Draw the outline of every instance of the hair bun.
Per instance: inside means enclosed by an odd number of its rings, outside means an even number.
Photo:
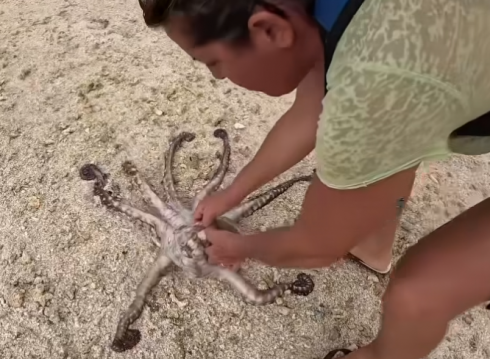
[[[171,9],[174,5],[176,1],[174,0],[138,0],[141,8],[143,11],[143,15],[145,22],[147,26],[155,26],[160,24],[164,22]]]

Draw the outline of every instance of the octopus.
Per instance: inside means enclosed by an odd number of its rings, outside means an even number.
[[[142,314],[147,296],[168,272],[172,265],[179,267],[187,275],[192,278],[210,278],[227,282],[248,304],[261,305],[271,304],[279,297],[289,292],[295,295],[307,296],[314,290],[314,283],[311,277],[304,273],[299,273],[294,281],[276,283],[265,289],[258,289],[237,271],[223,266],[209,263],[205,250],[210,244],[207,240],[203,227],[195,223],[193,214],[201,200],[219,188],[228,169],[231,151],[228,133],[223,129],[216,129],[213,135],[223,141],[223,150],[219,165],[207,184],[193,198],[191,208],[187,208],[176,195],[175,180],[172,172],[176,150],[185,142],[189,142],[195,139],[195,133],[183,132],[173,138],[165,155],[165,165],[163,179],[163,186],[167,196],[167,204],[156,194],[131,161],[125,161],[122,165],[123,171],[140,190],[145,201],[152,207],[153,211],[144,211],[133,206],[122,199],[120,188],[98,165],[92,163],[84,164],[80,169],[79,173],[82,180],[93,182],[93,193],[105,207],[122,213],[133,219],[138,220],[154,228],[157,238],[153,240],[158,249],[156,258],[137,287],[134,299],[127,310],[121,316],[111,346],[112,351],[122,352],[132,349],[142,340],[140,330],[129,328]],[[217,218],[213,225],[218,228],[236,233],[241,233],[238,226],[238,221],[261,209],[298,182],[308,182],[312,180],[312,174],[295,177],[251,198]]]

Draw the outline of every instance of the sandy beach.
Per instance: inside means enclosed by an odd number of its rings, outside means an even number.
[[[168,39],[163,31],[151,31],[146,27],[137,1],[103,1],[46,0],[42,2],[3,0],[0,5],[0,265],[0,359],[57,358],[268,359],[320,359],[332,348],[354,345],[361,346],[373,340],[379,326],[381,297],[389,278],[374,275],[354,262],[344,261],[326,269],[310,271],[317,287],[309,297],[286,296],[270,306],[256,307],[244,304],[239,296],[223,282],[187,279],[179,270],[169,274],[152,293],[148,305],[136,326],[144,337],[136,349],[120,355],[109,350],[120,313],[130,304],[136,287],[156,253],[150,228],[102,207],[91,195],[91,184],[79,179],[78,168],[88,162],[99,163],[121,185],[124,197],[140,206],[144,205],[137,190],[132,190],[121,170],[121,163],[130,158],[160,194],[165,152],[171,138],[183,130],[196,133],[196,139],[178,151],[175,169],[180,197],[189,199],[204,183],[218,163],[216,156],[222,145],[212,134],[216,128],[225,128],[230,134],[232,148],[231,167],[224,186],[254,155],[272,125],[293,101],[294,93],[277,99],[238,88],[228,81],[215,81],[205,67],[194,62]],[[439,163],[427,164],[420,169],[413,195],[402,218],[395,248],[396,260],[420,238],[474,204],[490,196],[490,156],[464,157],[456,156]],[[429,359],[490,359],[490,313],[481,305],[453,321],[447,337]],[[261,211],[241,223],[245,231],[256,231],[292,223],[299,211],[307,185],[299,184]],[[263,286],[269,279],[293,279],[299,271],[275,269],[248,261],[242,272],[256,284]],[[267,186],[296,175],[309,173],[314,165],[311,156]]]

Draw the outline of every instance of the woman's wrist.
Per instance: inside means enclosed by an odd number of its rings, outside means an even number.
[[[297,243],[291,235],[290,228],[277,228],[264,232],[260,232],[244,236],[240,236],[240,240],[239,251],[244,257],[261,261],[267,264],[273,265],[281,265],[282,262],[289,258],[294,257],[295,251],[291,249],[296,247]]]
[[[252,186],[247,186],[247,182],[242,179],[240,175],[236,177],[236,178],[230,185],[227,189],[228,192],[230,197],[235,204],[237,204],[244,200],[244,199],[254,190],[249,188]]]

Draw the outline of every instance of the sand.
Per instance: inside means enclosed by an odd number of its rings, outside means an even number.
[[[117,355],[108,348],[120,313],[130,303],[135,288],[155,254],[151,229],[105,209],[92,198],[89,184],[78,179],[78,168],[86,162],[98,162],[124,187],[124,195],[141,205],[137,190],[131,192],[119,166],[125,159],[132,159],[159,192],[163,169],[163,154],[171,137],[184,129],[197,133],[196,141],[185,145],[177,158],[177,176],[180,196],[190,198],[217,164],[215,155],[222,145],[211,134],[217,126],[228,130],[232,139],[232,167],[224,185],[251,159],[270,127],[292,102],[293,94],[276,99],[243,90],[226,81],[215,81],[204,67],[195,63],[158,31],[149,31],[144,25],[137,1],[100,1],[46,0],[42,2],[3,0],[0,5],[0,221],[0,358],[173,358],[177,359],[300,358],[322,358],[328,350],[339,346],[367,344],[376,334],[380,316],[380,298],[388,279],[376,276],[354,263],[344,262],[323,270],[312,271],[317,288],[308,298],[287,297],[268,307],[247,306],[222,282],[189,280],[176,270],[153,291],[148,307],[136,325],[142,331],[143,340],[133,351]],[[489,156],[456,157],[431,166],[418,177],[414,193],[403,218],[395,250],[397,258],[420,237],[490,194]],[[490,358],[490,313],[478,307],[455,320],[441,346],[431,355],[431,359]],[[299,211],[306,185],[299,185],[265,209],[243,223],[244,230],[252,231],[291,223]],[[257,284],[272,278],[292,279],[298,271],[274,269],[248,262],[243,271]],[[307,173],[314,167],[309,157],[273,183],[296,174]]]

